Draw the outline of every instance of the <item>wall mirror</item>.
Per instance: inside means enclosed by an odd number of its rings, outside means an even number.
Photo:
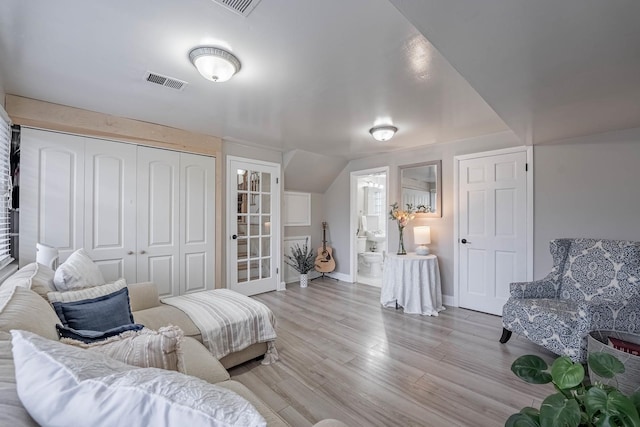
[[[406,208],[406,204],[411,204],[419,216],[432,217],[442,217],[442,195],[441,160],[400,166],[400,193],[402,196],[402,208]]]

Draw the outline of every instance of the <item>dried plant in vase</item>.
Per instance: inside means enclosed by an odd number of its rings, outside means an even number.
[[[308,281],[308,272],[314,269],[315,257],[313,250],[309,248],[307,238],[302,248],[297,244],[290,248],[291,255],[285,254],[285,263],[290,266],[300,274],[300,283],[301,287],[307,287]]]

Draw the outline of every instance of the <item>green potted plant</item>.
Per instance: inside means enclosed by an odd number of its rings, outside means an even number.
[[[315,258],[313,250],[309,248],[307,240],[305,242],[302,248],[297,244],[290,248],[291,255],[285,254],[285,263],[293,268],[300,273],[300,287],[307,287],[308,283],[308,272],[314,268]]]
[[[511,369],[518,377],[531,384],[553,384],[557,392],[544,399],[540,408],[525,407],[520,412],[509,417],[504,427],[557,427],[604,426],[625,426],[635,427],[640,426],[640,391],[627,397],[616,388],[599,383],[589,384],[585,383],[585,370],[582,364],[573,362],[566,356],[556,358],[550,369],[543,359],[534,355],[526,355],[520,357],[513,362]],[[617,374],[624,372],[624,365],[614,356],[601,351],[589,354],[588,363],[592,371],[605,378],[612,378]]]

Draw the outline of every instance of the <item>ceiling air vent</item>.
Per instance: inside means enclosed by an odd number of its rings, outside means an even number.
[[[179,90],[183,90],[188,83],[177,79],[165,76],[155,73],[151,72],[147,72],[144,79],[148,82]]]
[[[219,4],[226,8],[243,16],[246,18],[257,5],[261,0],[213,0],[214,2]]]

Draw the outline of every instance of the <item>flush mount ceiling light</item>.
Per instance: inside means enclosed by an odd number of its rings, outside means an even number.
[[[241,62],[231,53],[223,49],[215,47],[197,47],[190,51],[189,56],[190,60],[204,78],[214,82],[223,82],[228,80],[241,69]]]
[[[370,129],[370,134],[378,141],[383,142],[388,140],[392,138],[397,131],[397,127],[389,125],[383,126],[377,126]]]

